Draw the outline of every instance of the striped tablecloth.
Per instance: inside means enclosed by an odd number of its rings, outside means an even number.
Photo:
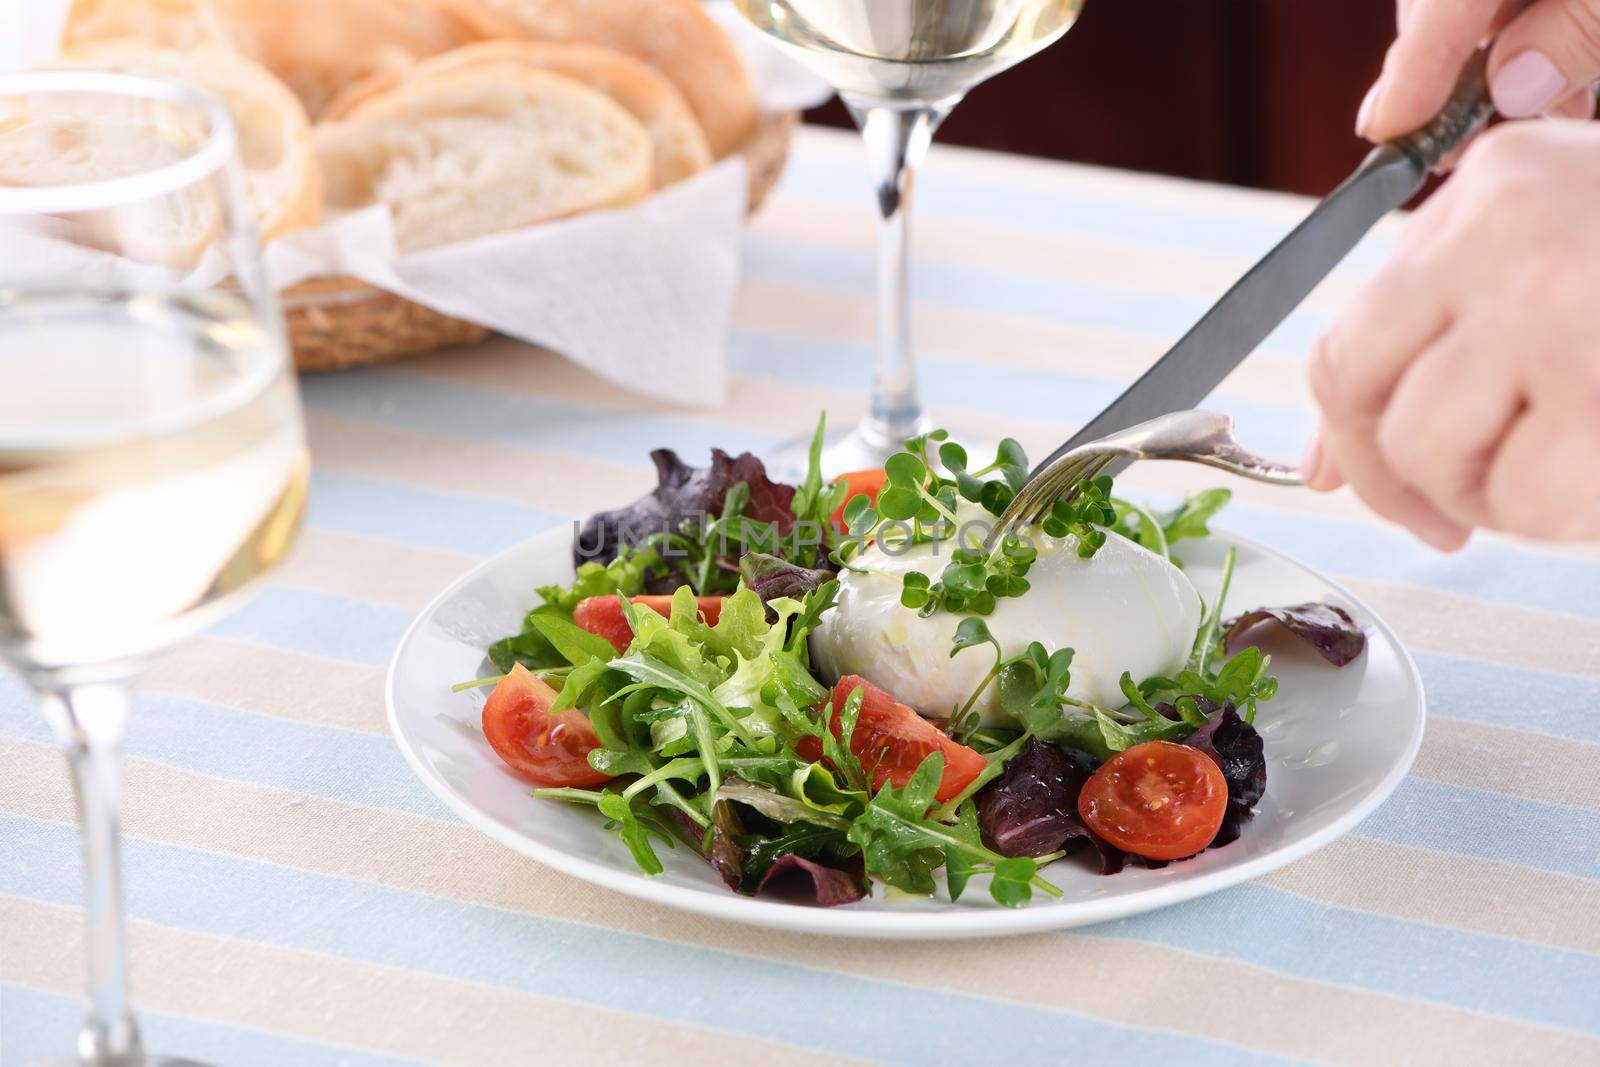
[[[1346,838],[1268,878],[1165,911],[1070,933],[967,943],[865,943],[769,933],[672,912],[590,887],[507,851],[450,817],[412,777],[385,729],[383,665],[412,614],[467,566],[535,532],[637,494],[649,485],[648,447],[759,449],[810,425],[818,408],[849,419],[861,410],[872,336],[872,222],[858,145],[839,133],[805,132],[783,189],[751,227],[732,343],[734,393],[720,410],[667,410],[603,384],[559,359],[508,343],[305,383],[316,475],[308,528],[293,563],[241,614],[171,655],[146,680],[127,748],[127,856],[136,995],[153,1045],[234,1065],[892,1063],[1600,1063],[1600,551],[1484,538],[1448,559],[1369,519],[1352,500],[1241,485],[1225,522],[1338,576],[1394,623],[1421,663],[1432,708],[1416,769],[1390,801]],[[926,397],[952,428],[1047,448],[1113,396],[1306,208],[1289,198],[938,148],[919,191],[917,320]],[[79,862],[66,778],[41,718],[12,680],[0,687],[0,1055],[7,1067],[63,1053],[79,1015]],[[1218,394],[1252,446],[1297,456],[1312,425],[1301,366],[1309,342],[1395,238],[1392,228],[1376,234]],[[1152,465],[1129,480],[1158,500],[1197,484],[1192,470]]]

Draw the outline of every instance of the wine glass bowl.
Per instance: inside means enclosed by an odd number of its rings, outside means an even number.
[[[152,654],[215,621],[286,554],[297,532],[306,494],[308,464],[297,392],[278,305],[262,269],[254,218],[239,171],[233,124],[221,103],[195,90],[142,78],[86,71],[0,76],[0,658],[30,680],[67,756],[83,822],[90,1014],[77,1042],[78,1063],[122,1067],[183,1062],[146,1057],[128,1001],[118,848],[120,740],[129,709],[125,683]]]
[[[877,344],[871,399],[866,417],[854,429],[829,433],[822,457],[826,475],[880,466],[907,438],[930,428],[917,391],[910,327],[908,211],[915,174],[940,123],[972,87],[1043,49],[1063,36],[1078,18],[1083,0],[798,0],[734,0],[741,13],[786,53],[834,86],[863,134],[879,212]],[[770,467],[791,476],[805,469],[808,439],[784,443],[769,458]]]

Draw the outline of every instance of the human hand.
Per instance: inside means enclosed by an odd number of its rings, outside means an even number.
[[[1600,258],[1600,213],[1592,209],[1600,186],[1600,126],[1564,123],[1512,123],[1487,131],[1468,149],[1456,173],[1410,220],[1396,251],[1314,349],[1309,379],[1324,420],[1305,461],[1310,486],[1326,491],[1346,482],[1376,511],[1443,551],[1461,547],[1475,526],[1549,539],[1600,539],[1600,294],[1593,281]]]
[[[1600,75],[1600,0],[1398,0],[1398,36],[1386,55],[1383,71],[1361,105],[1356,124],[1357,133],[1377,142],[1403,135],[1425,124],[1441,109],[1468,58],[1485,39],[1496,36],[1488,61],[1489,82],[1496,109],[1508,119],[1550,114],[1574,118],[1590,118],[1595,106],[1593,84]]]

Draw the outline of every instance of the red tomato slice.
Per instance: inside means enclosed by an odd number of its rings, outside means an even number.
[[[548,711],[557,698],[557,692],[519,663],[497,684],[484,706],[482,728],[493,749],[512,770],[529,782],[542,787],[584,787],[602,784],[611,778],[589,766],[586,754],[602,745],[584,713],[574,708],[552,716]]]
[[[887,780],[897,788],[903,787],[927,755],[936,750],[944,755],[945,766],[936,798],[941,803],[954,797],[976,778],[988,762],[981,754],[956,742],[938,728],[880,688],[852,674],[841,678],[833,690],[829,723],[835,737],[842,735],[838,715],[852,692],[858,687],[864,689],[863,701],[850,746],[867,773],[875,790]],[[797,747],[803,759],[821,759],[821,744],[816,738],[804,738]]]
[[[574,621],[580,628],[608,639],[619,654],[625,652],[634,635],[616,595],[587,597],[578,603],[574,611]],[[696,597],[699,612],[708,625],[714,625],[718,622],[725,596]],[[664,616],[670,615],[672,597],[667,595],[643,595],[630,598],[630,603],[647,607]]]
[[[1077,809],[1088,828],[1121,850],[1155,860],[1172,860],[1192,856],[1207,847],[1215,837],[1223,820],[1228,799],[1226,779],[1214,759],[1196,749],[1163,740],[1135,745],[1113,756],[1091,777],[1080,792]]]
[[[875,504],[879,493],[886,481],[886,473],[882,468],[844,473],[835,479],[835,483],[844,482],[848,488],[844,499],[832,515],[832,520],[839,532],[847,532],[847,528],[843,520],[843,513],[850,500],[857,495],[867,495]]]

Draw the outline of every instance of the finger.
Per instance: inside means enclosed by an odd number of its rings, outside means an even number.
[[[1439,232],[1438,219],[1448,213],[1448,199],[1440,194],[1413,217],[1399,252],[1357,293],[1333,327],[1318,340],[1311,357],[1308,374],[1311,391],[1321,409],[1324,427],[1344,425],[1375,425],[1405,367],[1447,329],[1450,317],[1445,302],[1447,290],[1434,271],[1421,265],[1431,257],[1417,250]]]
[[[1586,85],[1543,112],[1547,117],[1586,121],[1594,117],[1596,105],[1595,89],[1593,85]]]
[[[1467,526],[1489,525],[1491,518],[1484,494],[1490,463],[1507,431],[1526,404],[1515,361],[1505,358],[1507,348],[1496,341],[1497,332],[1488,324],[1469,322],[1452,327],[1406,368],[1377,424],[1376,441],[1385,464],[1445,516]]]
[[[1520,0],[1415,0],[1403,13],[1400,33],[1386,55],[1383,69],[1356,131],[1374,142],[1386,140],[1411,132],[1433,118],[1443,106],[1470,56],[1503,17],[1521,7]]]
[[[1600,419],[1577,407],[1549,409],[1541,406],[1528,409],[1517,419],[1493,459],[1485,489],[1486,505],[1495,518],[1495,527],[1522,536],[1564,540],[1600,539],[1600,465],[1593,461],[1600,452]]]
[[[1328,492],[1346,484],[1336,462],[1323,446],[1322,439],[1324,431],[1320,427],[1308,441],[1301,463],[1301,473],[1307,487],[1320,492]]]
[[[1376,426],[1373,422],[1363,426],[1326,426],[1322,447],[1360,498],[1377,514],[1405,527],[1430,546],[1446,552],[1458,550],[1470,537],[1470,528],[1443,515],[1415,490],[1404,484],[1382,457],[1374,438]]]
[[[1506,117],[1517,118],[1540,114],[1600,76],[1600,0],[1543,0],[1521,12],[1497,37],[1490,56],[1489,83],[1496,108]]]

